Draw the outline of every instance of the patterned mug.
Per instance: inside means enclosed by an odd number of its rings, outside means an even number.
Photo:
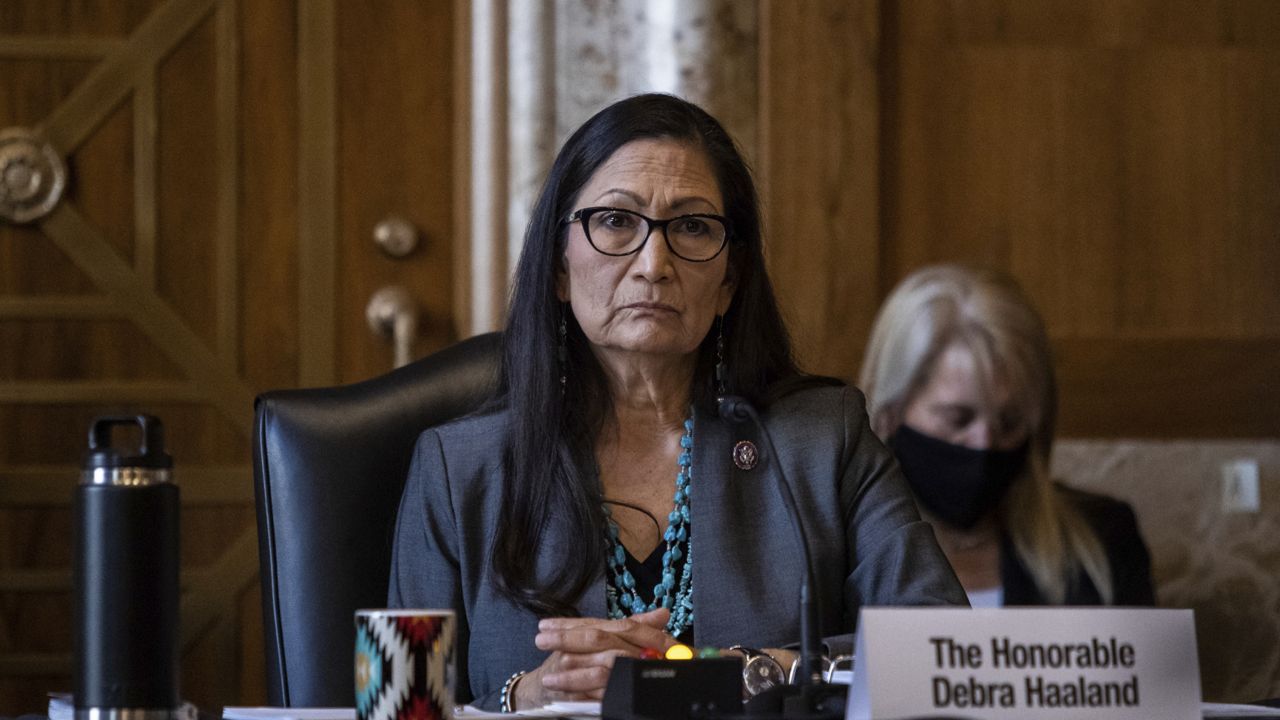
[[[370,609],[355,611],[355,705],[357,720],[452,720],[454,707],[455,668],[454,663],[455,615],[452,610],[405,609],[401,610]]]

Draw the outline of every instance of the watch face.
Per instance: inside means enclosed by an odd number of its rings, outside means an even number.
[[[785,684],[786,680],[785,675],[780,665],[772,658],[766,655],[758,655],[747,661],[744,671],[744,686],[748,694],[752,696],[778,685]]]

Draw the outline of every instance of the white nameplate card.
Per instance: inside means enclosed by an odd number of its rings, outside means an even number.
[[[1026,608],[975,610],[960,608],[866,608],[861,611],[857,634],[856,659],[847,717],[854,720],[949,715],[995,720],[1101,718],[1120,720],[1201,720],[1199,672],[1192,611],[1186,610],[1098,608]]]

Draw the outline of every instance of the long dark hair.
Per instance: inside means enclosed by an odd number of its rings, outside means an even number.
[[[605,521],[600,487],[594,471],[594,441],[611,409],[611,398],[604,375],[572,313],[557,299],[555,277],[568,235],[563,221],[582,188],[598,168],[622,146],[639,139],[666,138],[691,144],[706,153],[723,197],[731,235],[728,272],[736,279],[735,295],[723,320],[728,390],[764,407],[780,389],[803,377],[795,365],[788,336],[764,264],[758,199],[749,170],[726,130],[700,107],[670,95],[644,94],[619,101],[594,115],[568,139],[552,166],[528,225],[511,295],[504,344],[500,402],[507,410],[510,425],[502,508],[491,560],[504,593],[540,616],[574,615],[576,601],[604,568]],[[714,408],[716,335],[713,329],[699,346],[693,391],[694,403],[702,408]],[[533,565],[531,549],[543,545],[552,522],[567,530],[562,564],[548,574]],[[567,385],[562,395],[557,350],[560,318],[567,326]]]

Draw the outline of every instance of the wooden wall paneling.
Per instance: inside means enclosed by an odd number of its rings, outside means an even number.
[[[118,52],[124,42],[115,38],[77,37],[30,37],[3,35],[11,30],[0,25],[0,57],[6,56],[19,57],[30,59],[41,58],[69,59],[78,58],[93,60]]]
[[[88,0],[74,3],[37,3],[7,2],[0,5],[0,33],[20,35],[27,39],[59,42],[68,36],[77,40],[107,43],[118,41],[119,36],[130,35],[164,0]]]
[[[42,128],[53,145],[64,152],[72,152],[129,93],[139,71],[160,63],[182,36],[203,19],[215,0],[172,0],[156,9],[130,36],[130,40],[105,62],[98,64],[87,79],[78,86],[72,94],[58,105],[43,123]]]
[[[66,159],[72,179],[65,196],[66,202],[74,204],[101,233],[103,237],[122,258],[131,263],[135,262],[137,253],[135,234],[134,202],[132,193],[135,183],[132,167],[132,146],[133,112],[132,103],[127,99],[103,119],[94,131]]]
[[[879,36],[878,3],[826,0],[801,3],[763,1],[760,14],[760,116],[761,158],[758,178],[762,188],[768,265],[804,367],[812,371],[853,379],[879,298],[879,105],[878,72]]]
[[[1225,214],[1227,234],[1238,253],[1232,266],[1254,265],[1260,270],[1237,274],[1222,286],[1228,316],[1220,327],[1224,334],[1248,336],[1262,334],[1272,337],[1280,335],[1280,292],[1276,292],[1276,275],[1280,268],[1280,175],[1280,80],[1280,12],[1272,11],[1272,32],[1269,45],[1224,49],[1224,112],[1226,163],[1224,170],[1226,187]],[[1265,26],[1263,17],[1257,23]]]
[[[132,131],[131,142],[133,155],[130,167],[133,180],[132,194],[133,212],[133,259],[140,281],[154,288],[156,273],[157,236],[158,219],[157,196],[159,183],[157,175],[158,115],[157,86],[158,80],[154,71],[150,68],[140,72],[131,100]]]
[[[27,56],[28,46],[22,37],[0,35],[0,106],[0,127],[20,126],[31,127],[37,124],[92,71],[95,54],[86,54],[82,48],[69,49],[56,38],[42,39],[37,53]],[[67,262],[63,254],[45,241],[35,227],[0,224],[0,301],[11,311],[25,305],[28,294],[38,294],[43,300],[52,300],[54,295],[77,295],[94,291],[91,282]],[[59,297],[64,307],[74,307],[78,299],[71,297]],[[26,29],[22,24],[5,25],[5,32]]]
[[[1260,378],[1271,366],[1255,340],[1280,352],[1280,292],[1272,279],[1280,265],[1276,146],[1280,139],[1277,37],[1260,37],[1258,28],[1276,27],[1265,6],[1255,3],[991,3],[892,2],[885,36],[895,36],[896,51],[886,52],[885,109],[896,134],[885,132],[885,281],[891,283],[921,264],[951,260],[1005,268],[1021,280],[1046,319],[1061,356],[1064,432],[1088,436],[1245,437],[1280,426],[1280,411],[1239,380]],[[1150,385],[1138,362],[1148,343],[1185,352],[1178,377],[1211,397],[1242,401],[1229,412],[1199,413],[1181,384]],[[1126,393],[1105,418],[1097,417],[1107,401],[1092,387],[1074,384],[1077,378],[1101,378],[1113,372],[1146,390]]]
[[[1126,131],[1131,184],[1126,267],[1141,268],[1125,283],[1123,331],[1139,334],[1166,334],[1230,337],[1280,337],[1280,297],[1273,278],[1280,269],[1280,204],[1276,200],[1280,177],[1280,101],[1279,48],[1192,48],[1148,50],[1133,60],[1127,96],[1131,98]]]
[[[1125,109],[1126,173],[1129,182],[1126,203],[1126,241],[1121,262],[1126,271],[1121,296],[1123,313],[1116,330],[1123,333],[1170,335],[1219,332],[1220,317],[1226,316],[1218,292],[1224,281],[1229,283],[1230,246],[1222,211],[1225,206],[1225,127],[1222,121],[1224,102],[1219,52],[1212,48],[1144,48],[1125,66],[1130,79],[1125,90],[1130,105]]]
[[[382,4],[376,14],[356,3],[339,3],[337,17],[338,167],[337,205],[340,209],[336,321],[342,381],[365,379],[391,370],[393,357],[391,341],[372,334],[364,315],[370,297],[385,285],[399,285],[408,290],[419,307],[419,336],[414,356],[422,356],[457,339],[452,319],[453,178],[453,3],[399,0]],[[391,214],[405,218],[419,229],[419,247],[405,258],[391,258],[373,243],[374,226]]]
[[[299,242],[303,234],[299,215],[300,115],[298,66],[299,24],[297,4],[275,0],[239,0],[240,93],[237,123],[240,127],[240,213],[238,247],[241,304],[239,333],[242,341],[238,363],[251,386],[257,389],[297,386],[301,379]]]
[[[454,111],[455,34],[465,31],[452,3],[399,3],[373,12],[350,3],[235,0],[55,4],[24,0],[0,6],[0,123],[42,127],[72,162],[73,187],[63,205],[35,227],[0,226],[0,549],[0,670],[0,707],[41,711],[46,689],[69,686],[69,638],[41,629],[58,617],[65,632],[69,606],[66,534],[47,533],[70,522],[66,504],[77,476],[84,426],[104,409],[154,412],[165,418],[183,492],[184,593],[183,602],[184,695],[210,710],[226,702],[263,703],[260,608],[255,585],[257,561],[248,463],[253,394],[263,389],[371,376],[390,368],[390,351],[363,328],[363,307],[371,289],[396,280],[413,288],[428,317],[422,353],[453,339],[452,226],[456,160],[449,142],[466,124]],[[381,258],[370,239],[373,222],[392,211],[408,215],[425,230],[425,246],[401,265]]]
[[[329,385],[337,381],[335,336],[337,235],[336,120],[336,0],[298,2],[298,78],[297,96],[299,100],[297,199],[299,230],[297,245],[299,290],[299,378],[303,386]]]
[[[232,418],[244,418],[246,408],[252,407],[252,393],[233,372],[219,360],[210,355],[204,343],[162,299],[136,282],[136,273],[108,248],[98,231],[70,206],[64,205],[42,221],[41,228],[72,260],[121,305],[130,309],[132,319],[194,380],[200,383],[210,402]],[[246,418],[243,422],[246,428],[250,420]]]
[[[471,165],[473,157],[471,127],[473,101],[471,92],[472,76],[471,56],[472,11],[470,2],[455,2],[454,7],[453,40],[454,49],[451,61],[453,68],[452,98],[453,178],[452,247],[453,325],[460,339],[469,336],[473,327],[472,308],[471,198],[470,190],[472,186]]]
[[[185,695],[211,709],[235,699],[240,642],[256,654],[261,647],[238,629],[241,600],[256,574],[257,561],[247,464],[253,390],[238,375],[237,143],[236,24],[236,1],[173,0],[121,23],[109,9],[82,2],[74,7],[128,38],[57,37],[68,21],[63,4],[25,3],[20,22],[11,25],[14,4],[6,3],[0,39],[0,61],[23,70],[0,81],[0,95],[19,98],[0,112],[4,124],[42,126],[71,160],[73,183],[63,205],[37,227],[0,227],[0,334],[15,341],[0,346],[0,513],[5,552],[0,572],[5,627],[19,630],[0,637],[0,706],[40,712],[45,691],[70,687],[68,508],[87,421],[107,409],[154,412],[165,418],[183,492]],[[201,657],[210,658],[215,670],[190,667]],[[293,371],[277,383],[291,384]]]
[[[1280,382],[1280,349],[1274,339],[1229,339],[1127,338],[1056,338],[1053,343],[1060,387],[1064,389],[1059,415],[1059,434],[1064,437],[1195,438],[1214,439],[1229,435],[1248,438],[1274,438],[1280,425]]]
[[[219,119],[215,132],[216,175],[215,180],[215,249],[213,266],[216,319],[214,344],[220,354],[234,359],[239,347],[239,273],[238,250],[239,183],[239,126],[237,112],[240,97],[239,72],[238,0],[221,0],[214,13],[215,50],[214,67],[214,96],[215,116]]]
[[[157,66],[158,133],[157,142],[157,231],[161,239],[157,247],[155,288],[159,299],[176,313],[184,326],[194,334],[207,355],[217,355],[218,304],[216,295],[217,195],[216,172],[221,163],[216,142],[219,120],[213,89],[217,38],[212,13],[205,15]]]
[[[1098,335],[1112,331],[1118,315],[1119,258],[1125,242],[1123,234],[1123,146],[1117,121],[1120,84],[1110,69],[1115,54],[1107,50],[1048,47],[1034,50],[1005,48],[985,50],[996,67],[1006,67],[1007,93],[1001,98],[987,98],[1007,116],[1000,129],[1006,135],[1000,152],[1007,153],[1007,171],[1003,177],[984,179],[1004,186],[1008,202],[1004,209],[1009,245],[1007,268],[1017,276],[1057,337]]]

